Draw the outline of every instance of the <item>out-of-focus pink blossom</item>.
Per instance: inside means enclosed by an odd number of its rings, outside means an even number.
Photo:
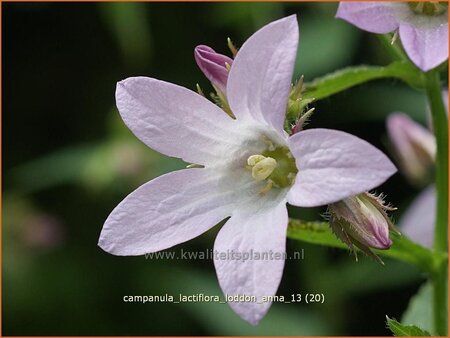
[[[448,59],[448,4],[435,1],[423,2],[386,2],[382,1],[374,2],[356,2],[342,1],[339,5],[336,17],[347,21],[361,29],[374,33],[382,34],[397,31],[403,46],[410,59],[423,71],[427,71],[439,65]]]
[[[434,166],[436,153],[436,141],[434,136],[429,130],[412,120],[408,115],[401,113],[392,113],[387,120],[387,131],[393,147],[401,169],[406,176],[414,183],[420,185],[429,180],[431,172]]]

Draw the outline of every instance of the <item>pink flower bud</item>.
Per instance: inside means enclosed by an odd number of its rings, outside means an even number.
[[[402,170],[412,182],[420,185],[426,182],[430,175],[430,171],[433,167],[435,162],[436,146],[435,138],[431,132],[422,126],[415,122],[408,116],[402,113],[394,113],[389,116],[387,120],[387,126],[388,134],[394,148],[395,154],[398,159],[399,165]]]
[[[194,55],[197,64],[206,77],[207,77],[214,87],[224,95],[226,95],[226,86],[229,72],[229,68],[232,64],[233,60],[230,58],[224,55],[216,53],[213,49],[204,45],[200,45],[195,48]]]
[[[389,231],[395,229],[391,221],[386,213],[387,210],[395,210],[383,204],[382,199],[374,195],[367,193],[363,193],[329,205],[330,223],[332,229],[339,239],[340,239],[353,250],[355,246],[368,254],[376,257],[370,250],[371,248],[380,249],[389,249],[392,243],[389,237]]]

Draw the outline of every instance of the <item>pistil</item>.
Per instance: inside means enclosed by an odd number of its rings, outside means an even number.
[[[247,164],[251,167],[252,171],[252,176],[255,180],[260,181],[267,179],[272,173],[277,166],[277,161],[270,157],[266,157],[262,155],[251,155],[247,160]]]
[[[252,177],[258,181],[266,181],[267,183],[260,193],[265,194],[273,188],[285,188],[291,186],[294,182],[296,175],[298,171],[295,162],[295,160],[287,147],[274,146],[276,145],[269,140],[265,140],[265,143],[268,144],[268,148],[261,154],[255,154],[248,157],[246,165],[246,169],[251,170]]]

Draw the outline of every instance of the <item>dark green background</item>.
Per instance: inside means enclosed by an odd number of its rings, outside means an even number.
[[[114,105],[115,82],[134,75],[155,77],[194,89],[198,81],[207,93],[212,89],[194,63],[193,50],[197,44],[206,44],[226,54],[226,38],[231,37],[238,46],[259,27],[275,19],[294,13],[298,15],[301,39],[295,75],[305,74],[306,81],[348,65],[369,64],[386,64],[389,60],[376,37],[334,18],[337,3],[106,3],[102,4],[88,3],[2,3],[3,73],[3,335],[284,335],[390,335],[385,328],[385,314],[398,319],[423,279],[416,269],[386,258],[384,267],[363,256],[358,263],[346,252],[288,241],[288,251],[305,249],[304,261],[287,261],[279,294],[318,292],[326,294],[325,305],[274,304],[259,326],[252,328],[223,304],[132,304],[121,301],[124,295],[186,294],[195,293],[221,294],[212,261],[147,260],[143,257],[114,257],[97,248],[97,240],[104,220],[117,203],[137,186],[163,173],[183,167],[181,162],[158,154],[142,145],[122,123]],[[316,112],[309,126],[334,128],[354,133],[387,152],[384,119],[391,111],[405,111],[424,123],[426,119],[424,96],[393,80],[375,82],[358,87],[315,104]],[[387,193],[389,201],[400,208],[397,218],[417,192],[398,174],[377,190]],[[212,248],[217,228],[173,250],[202,250]],[[292,209],[291,213],[306,219],[319,219],[323,209],[306,210]]]

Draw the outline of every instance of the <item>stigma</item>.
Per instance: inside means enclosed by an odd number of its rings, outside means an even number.
[[[266,179],[270,176],[277,166],[277,162],[274,158],[270,157],[263,156],[263,155],[258,154],[256,155],[251,155],[247,160],[248,165],[251,169],[253,178],[258,181],[262,181]]]

